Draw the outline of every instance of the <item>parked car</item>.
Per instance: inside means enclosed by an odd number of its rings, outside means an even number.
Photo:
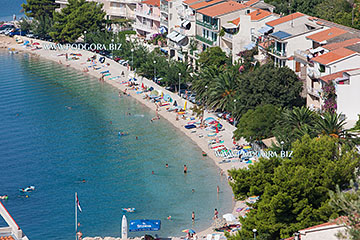
[[[19,29],[16,29],[8,34],[11,38],[12,37],[16,35],[23,36],[24,36],[29,32],[25,31],[22,31],[22,30],[18,28]]]
[[[5,36],[7,32],[8,33],[14,29],[15,28],[8,27],[6,28],[5,28],[1,30],[0,29],[0,34],[5,34]]]
[[[115,56],[114,57],[114,61],[119,62],[121,59],[122,61],[122,58]]]
[[[34,34],[30,32],[27,34],[26,33],[26,37],[30,38],[34,38]]]

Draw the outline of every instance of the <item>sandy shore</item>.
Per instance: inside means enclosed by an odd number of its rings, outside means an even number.
[[[86,60],[95,53],[82,50],[47,50],[43,48],[42,49],[32,50],[34,48],[26,48],[21,44],[17,44],[14,38],[0,36],[0,48],[13,48],[20,52],[26,52],[31,54],[34,56],[38,56],[76,69],[90,75],[100,78],[101,74],[100,72],[108,70],[112,75],[105,77],[105,81],[123,92],[127,87],[127,85],[120,83],[129,79],[134,73],[130,72],[127,68],[110,59],[106,59],[105,64],[100,64],[103,66],[98,71],[87,67],[91,64]],[[221,168],[225,175],[230,168],[244,168],[248,164],[239,162],[219,163],[222,159],[215,156],[213,150],[209,148],[208,144],[209,138],[207,136],[208,132],[202,129],[190,130],[185,129],[184,127],[190,121],[182,119],[176,120],[176,113],[166,111],[166,107],[160,107],[158,112],[161,117],[167,120],[191,139],[214,161],[219,168],[219,175]],[[224,142],[224,145],[231,149],[234,146],[232,138],[235,127],[224,120],[219,120],[225,129],[218,134]],[[184,100],[177,95],[162,88],[153,82],[140,76],[136,76],[138,83],[143,84],[148,87],[152,87],[156,90],[161,91],[165,94],[169,94],[180,106],[184,106]],[[156,105],[152,102],[143,98],[143,94],[138,94],[134,91],[128,90],[128,93],[137,100],[154,111],[154,118],[156,113]],[[66,61],[65,53],[80,53],[81,55],[78,60],[70,60]],[[238,217],[240,213],[236,212],[236,208],[245,207],[244,202],[237,202],[233,201],[233,214]],[[213,233],[212,227],[211,227],[197,234],[200,238],[212,233]],[[39,40],[31,40],[40,44],[39,47],[49,43]],[[204,117],[212,117],[217,118],[213,113],[206,112]],[[191,113],[192,104],[188,102],[187,109]],[[120,77],[116,79],[112,79],[110,78],[118,76]],[[25,42],[28,39],[24,37],[22,38]],[[100,238],[85,238],[88,239],[102,239]],[[104,238],[107,239],[119,239],[117,238]],[[86,73],[84,69],[90,70]],[[123,71],[125,76],[121,77]],[[100,55],[97,56],[97,60],[100,56]],[[242,141],[241,144],[246,143]],[[63,56],[57,56],[63,54]]]

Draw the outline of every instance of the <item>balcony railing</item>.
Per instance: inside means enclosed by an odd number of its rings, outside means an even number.
[[[159,28],[157,27],[144,24],[139,23],[135,23],[134,25],[134,29],[138,29],[146,32],[158,32]]]
[[[232,42],[233,36],[232,34],[226,33],[225,34],[223,37],[223,39],[228,41],[231,42]]]
[[[208,23],[206,23],[202,21],[196,20],[196,24],[200,25],[201,26],[205,27],[212,30],[218,30],[218,26],[216,25],[212,25]]]
[[[309,94],[316,97],[321,97],[321,90],[315,89],[316,88],[307,87],[307,90],[308,94]]]
[[[211,40],[201,36],[197,35],[196,34],[196,39],[203,42],[208,44],[209,45],[213,45],[214,43],[215,42]]]
[[[161,18],[160,20],[160,24],[163,25],[169,26],[168,25],[168,20]]]
[[[269,51],[275,55],[282,57],[286,57],[287,55],[285,51],[278,51],[275,47],[271,46],[273,47],[269,47]]]
[[[191,21],[195,21],[195,15],[185,15],[184,19],[185,17],[185,20]]]
[[[162,11],[168,12],[169,9],[168,6],[161,5],[160,8],[161,12]]]
[[[154,14],[150,12],[146,11],[138,10],[140,9],[135,9],[135,15],[143,17],[154,20],[159,21],[160,21],[160,15]]]

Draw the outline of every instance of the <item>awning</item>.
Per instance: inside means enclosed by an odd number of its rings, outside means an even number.
[[[222,26],[222,27],[227,29],[231,29],[238,28],[236,27],[238,26],[233,23],[227,23]]]
[[[254,48],[256,45],[255,43],[251,43],[243,47],[247,50],[250,50]]]
[[[319,48],[313,49],[308,50],[313,54],[314,54],[321,51],[326,50],[322,47],[317,47]]]
[[[164,49],[165,48],[160,48],[160,51],[166,53],[168,53],[168,50]]]
[[[163,34],[167,32],[168,31],[166,27],[165,26],[161,26],[159,29],[160,33]]]
[[[182,27],[187,28],[187,27],[190,23],[190,21],[184,20],[181,24]]]
[[[183,40],[186,36],[182,35],[183,34],[178,34],[173,40],[178,43]]]
[[[289,37],[292,36],[292,35],[286,32],[282,31],[278,31],[276,32],[271,34],[271,36],[272,36],[281,40]]]
[[[269,26],[265,26],[261,28],[257,31],[260,32],[262,34],[263,34],[267,33],[273,29],[274,28]]]
[[[175,31],[173,31],[167,35],[167,39],[168,37],[171,41],[172,40],[177,36],[178,36],[179,33]]]

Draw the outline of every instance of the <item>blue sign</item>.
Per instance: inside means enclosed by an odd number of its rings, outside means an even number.
[[[161,222],[160,220],[132,220],[130,221],[129,230],[130,232],[143,231],[156,231],[160,230]]]

